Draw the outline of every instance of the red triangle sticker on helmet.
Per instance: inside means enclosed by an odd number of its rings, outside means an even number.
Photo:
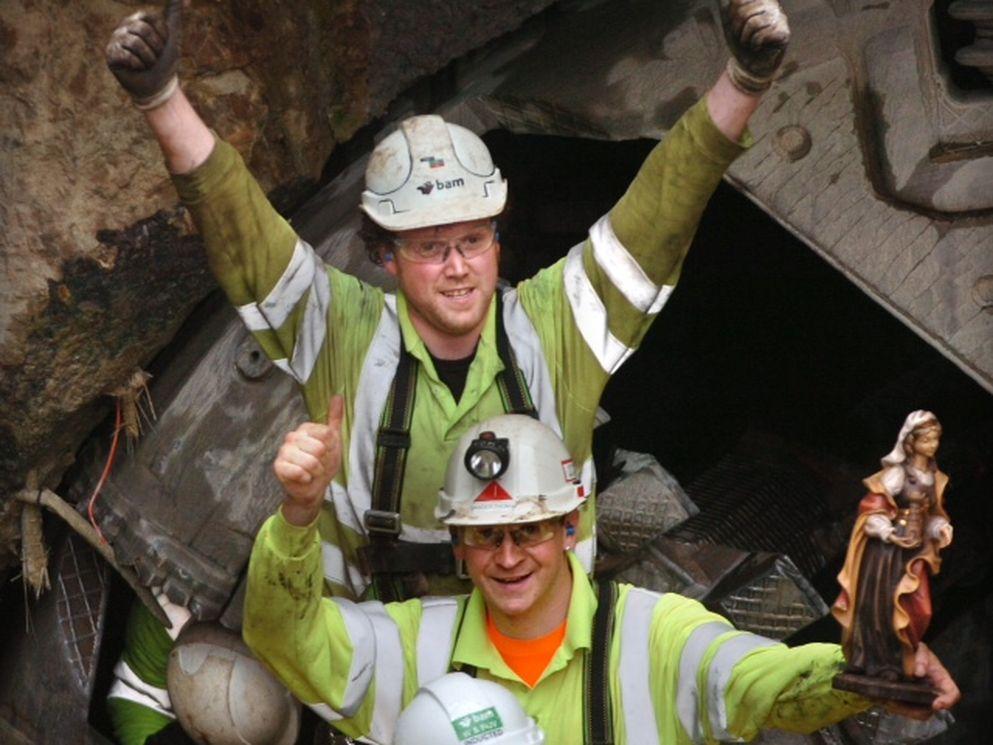
[[[512,501],[513,497],[496,481],[491,481],[475,499],[476,502],[497,501]]]

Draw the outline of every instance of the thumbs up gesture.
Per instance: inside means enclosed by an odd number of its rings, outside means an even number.
[[[274,463],[274,471],[284,490],[285,496],[282,511],[285,519],[293,525],[308,525],[318,516],[327,488],[340,469],[342,456],[341,429],[344,407],[343,397],[336,395],[330,399],[326,423],[310,422],[302,424],[286,436]]]
[[[746,94],[757,95],[768,89],[781,63],[790,39],[790,31],[787,18],[777,0],[720,0],[722,25],[731,56],[728,67],[728,73],[734,85]]]

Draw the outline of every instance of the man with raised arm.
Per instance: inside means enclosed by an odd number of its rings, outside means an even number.
[[[176,76],[182,28],[180,0],[170,0],[162,11],[131,15],[114,33],[106,53],[108,65],[145,118],[162,151],[179,194],[201,230],[212,271],[266,354],[300,385],[311,417],[320,422],[332,394],[344,395],[345,458],[326,494],[318,527],[324,546],[324,579],[329,593],[353,598],[369,594],[384,600],[467,589],[455,575],[445,527],[433,514],[435,493],[453,443],[478,421],[506,411],[531,414],[563,436],[591,505],[595,495],[591,440],[598,400],[609,378],[633,352],[670,295],[706,203],[728,166],[747,147],[746,125],[779,67],[790,35],[777,0],[722,0],[721,15],[732,58],[708,94],[685,114],[649,156],[625,195],[563,259],[507,291],[496,289],[501,246],[494,223],[504,208],[508,186],[477,135],[432,115],[408,118],[371,153],[361,202],[366,250],[397,280],[398,292],[389,295],[325,264],[272,207],[235,150],[214,135],[186,98]],[[584,512],[577,529],[575,555],[585,571],[591,571],[595,549],[592,508]],[[137,673],[128,679],[147,683],[143,701],[161,700],[156,677]]]
[[[203,236],[212,271],[267,355],[299,382],[311,416],[320,419],[332,393],[345,395],[346,461],[329,494],[321,536],[337,548],[328,552],[327,579],[337,594],[360,596],[374,578],[379,596],[397,596],[447,583],[433,581],[452,567],[442,549],[430,549],[447,535],[430,511],[447,454],[460,435],[480,419],[505,411],[533,413],[563,436],[591,495],[594,491],[590,438],[603,385],[636,347],[672,291],[704,207],[728,165],[742,152],[746,125],[781,61],[790,32],[776,0],[729,0],[722,9],[732,54],[728,67],[702,101],[689,110],[647,160],[627,192],[564,259],[506,292],[496,291],[501,246],[493,224],[504,208],[508,188],[480,138],[435,116],[411,117],[377,146],[370,157],[361,204],[369,256],[397,278],[397,294],[386,294],[324,264],[271,206],[233,148],[215,137],[184,95],[175,73],[179,50],[181,2],[169,2],[164,14],[136,13],[115,32],[107,51],[108,64],[148,121],[184,204],[190,209]],[[594,552],[591,510],[582,520],[576,554],[590,571]],[[387,402],[409,387],[405,408],[392,412]],[[377,551],[362,551],[374,538]]]
[[[386,604],[321,596],[321,547],[316,527],[324,487],[341,467],[341,399],[335,396],[326,423],[306,423],[287,438],[273,466],[286,492],[283,504],[258,533],[250,562],[244,621],[244,640],[299,698],[345,733],[383,743],[395,742],[397,718],[419,688],[455,669],[499,684],[510,690],[552,743],[675,744],[749,740],[766,726],[808,733],[868,707],[868,700],[832,688],[832,678],[845,668],[841,650],[836,644],[809,644],[794,648],[732,627],[724,618],[675,593],[659,594],[628,585],[591,582],[574,552],[581,513],[589,501],[569,453],[555,432],[528,416],[500,415],[467,430],[452,453],[433,514],[449,528],[455,554],[473,582],[469,597],[431,598]],[[923,717],[955,705],[960,695],[954,681],[926,645],[918,648],[915,673],[936,688],[931,710],[902,710]]]

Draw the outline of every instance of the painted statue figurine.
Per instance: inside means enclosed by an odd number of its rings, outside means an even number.
[[[892,451],[881,460],[883,469],[863,481],[870,492],[862,499],[843,568],[838,578],[842,590],[831,611],[842,626],[842,643],[848,666],[846,678],[857,676],[888,682],[913,681],[914,653],[932,617],[930,575],[938,573],[940,565],[939,551],[952,543],[952,528],[942,500],[948,477],[936,467],[935,456],[943,429],[932,412],[918,410],[907,416]]]

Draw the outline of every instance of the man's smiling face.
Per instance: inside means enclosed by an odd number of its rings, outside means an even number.
[[[397,238],[405,242],[450,242],[448,253],[441,263],[409,261],[400,250],[384,261],[384,266],[389,273],[396,277],[400,288],[407,300],[411,321],[430,351],[441,358],[458,358],[471,353],[482,331],[497,283],[500,245],[493,239],[491,248],[467,260],[451,243],[483,231],[490,231],[491,220],[485,219],[397,232]]]
[[[508,628],[528,632],[532,630],[534,638],[549,632],[561,621],[560,612],[567,608],[572,586],[572,577],[566,551],[574,546],[578,513],[573,513],[564,522],[556,521],[553,535],[550,539],[526,548],[516,545],[508,533],[499,548],[493,549],[472,547],[460,542],[456,549],[456,556],[464,561],[465,567],[475,586],[481,593],[491,616],[499,629],[505,633]],[[573,533],[567,534],[566,525],[573,525]],[[526,633],[519,638],[530,638],[532,633]]]

